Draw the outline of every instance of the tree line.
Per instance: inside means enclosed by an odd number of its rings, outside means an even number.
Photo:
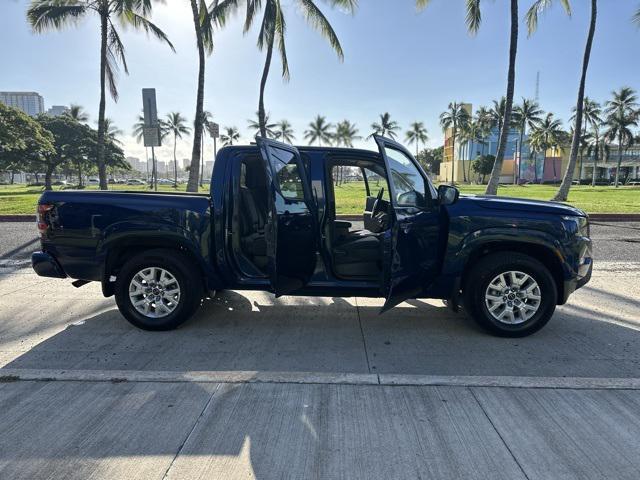
[[[98,149],[98,131],[83,122],[88,118],[79,107],[74,106],[65,114],[58,116],[39,115],[33,118],[17,109],[0,104],[0,172],[9,172],[12,182],[15,172],[25,172],[35,174],[37,183],[40,174],[44,172],[44,187],[49,191],[52,187],[52,180],[54,173],[60,172],[66,175],[77,174],[79,187],[83,187],[83,177],[85,173],[99,171],[96,161]],[[129,170],[129,165],[125,160],[124,153],[117,137],[121,133],[107,117],[104,122],[105,130],[103,151],[105,170],[110,169]]]
[[[107,86],[114,101],[118,96],[116,77],[119,67],[128,74],[125,52],[115,21],[149,33],[174,50],[173,45],[163,31],[149,19],[154,2],[150,0],[32,0],[26,15],[35,32],[62,29],[89,15],[97,15],[100,22],[100,93],[97,140],[97,162],[101,188],[107,189],[105,156],[106,128],[105,99]],[[204,106],[205,58],[213,53],[215,30],[224,27],[230,15],[244,6],[244,34],[248,33],[255,21],[261,22],[256,45],[266,55],[259,84],[258,107],[258,125],[261,136],[267,136],[267,119],[265,104],[265,90],[275,49],[281,60],[281,76],[286,82],[290,75],[286,44],[286,12],[280,0],[215,0],[208,6],[204,0],[189,0],[198,54],[198,69],[191,166],[187,191],[197,191],[203,134],[205,127]],[[508,67],[502,127],[500,131],[496,158],[486,190],[486,194],[496,194],[512,115],[519,30],[519,0],[509,0],[510,17]],[[575,110],[575,126],[572,138],[569,164],[564,175],[562,184],[555,199],[566,200],[578,155],[583,127],[583,111],[586,77],[596,28],[598,0],[590,0],[590,17]],[[296,11],[301,13],[310,25],[326,39],[341,61],[345,56],[337,34],[315,0],[294,0]],[[469,32],[474,35],[480,28],[482,21],[481,0],[465,0],[467,12],[466,21]],[[536,31],[539,15],[553,4],[553,0],[535,0],[527,11],[525,21],[530,35]],[[357,0],[327,0],[331,7],[338,7],[353,14],[357,8]],[[572,14],[570,0],[559,0],[568,15]],[[416,6],[420,9],[427,7],[431,0],[416,0]],[[632,19],[640,26],[640,7]]]

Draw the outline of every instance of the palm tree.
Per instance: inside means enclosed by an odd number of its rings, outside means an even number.
[[[304,138],[308,141],[310,145],[316,142],[320,145],[325,144],[331,144],[333,137],[331,131],[332,125],[326,121],[326,117],[319,115],[318,114],[313,121],[309,123],[309,129],[304,132]]]
[[[225,133],[221,135],[220,139],[222,140],[223,146],[231,146],[240,139],[240,133],[236,127],[226,127],[223,129]]]
[[[79,105],[75,104],[71,104],[68,110],[65,114],[74,120],[80,123],[86,123],[89,119],[89,115],[85,112],[83,107]]]
[[[287,143],[292,144],[295,137],[293,129],[289,121],[285,119],[283,119],[276,124],[276,138],[281,141]]]
[[[624,87],[617,91],[612,92],[613,96],[612,100],[606,102],[605,112],[606,116],[604,122],[607,128],[604,134],[606,139],[610,142],[617,140],[618,144],[618,159],[615,178],[615,186],[619,187],[619,177],[623,151],[633,144],[634,139],[631,127],[638,125],[639,112],[636,109],[638,105],[638,98],[635,91],[628,87]]]
[[[173,137],[174,177],[174,188],[177,188],[177,157],[176,155],[177,139],[182,139],[182,135],[190,133],[190,129],[187,125],[187,119],[178,112],[172,112],[167,115],[165,122],[166,129]]]
[[[270,123],[269,118],[270,113],[265,113],[264,118],[264,133],[267,138],[277,138],[277,130],[276,132],[277,123]],[[249,129],[254,131],[254,136],[258,135],[262,132],[260,121],[260,116],[259,112],[256,112],[256,120],[247,120]]]
[[[540,123],[543,112],[535,101],[523,98],[521,104],[514,107],[513,112],[513,120],[520,134],[518,146],[518,165],[517,174],[514,176],[517,184],[521,176],[522,152],[524,137],[527,127],[531,129]]]
[[[33,0],[27,11],[27,18],[34,31],[39,33],[51,30],[60,30],[75,23],[80,18],[92,13],[98,14],[100,21],[100,94],[97,141],[97,158],[100,189],[107,190],[107,183],[105,157],[105,108],[106,102],[105,93],[107,84],[112,98],[117,102],[118,96],[116,77],[120,65],[128,75],[128,68],[125,56],[125,48],[115,27],[114,19],[119,20],[121,24],[144,30],[170,46],[175,51],[173,46],[163,31],[147,19],[152,9],[152,0],[132,0]]]
[[[213,1],[209,10],[204,0],[189,0],[192,14],[198,52],[198,69],[196,103],[194,119],[194,134],[189,177],[186,191],[191,192],[198,192],[198,186],[201,181],[199,173],[202,153],[202,139],[205,126],[204,107],[204,92],[206,56],[211,54],[214,48],[213,37],[214,26],[223,26],[229,13],[237,7],[238,0]]]
[[[597,15],[597,0],[591,0],[591,8],[590,23],[583,57],[582,68],[578,91],[578,96],[575,109],[575,117],[569,161],[566,168],[561,184],[553,200],[560,201],[566,201],[568,197],[569,191],[572,183],[579,152],[581,150],[583,126],[583,111],[586,79],[596,25]],[[543,12],[552,5],[553,0],[536,0],[527,13],[526,18],[530,35],[537,29],[538,14]],[[563,6],[568,15],[572,15],[569,0],[560,0]]]
[[[640,28],[640,7],[638,7],[638,8],[633,16],[633,20]]]
[[[380,115],[380,121],[371,124],[371,128],[374,132],[367,138],[369,138],[375,134],[388,137],[395,140],[397,134],[396,133],[400,128],[399,124],[395,121],[391,120],[390,113],[386,112]]]
[[[562,123],[559,119],[555,119],[553,113],[547,113],[546,117],[533,127],[530,136],[530,141],[533,149],[537,152],[543,153],[543,163],[546,156],[546,152],[548,149],[557,147],[561,142],[563,133],[562,128]],[[555,170],[555,159],[554,161],[554,172]],[[543,166],[543,177],[544,175],[544,164]]]
[[[588,149],[592,143],[598,143],[600,126],[602,122],[601,115],[602,111],[599,103],[586,96],[584,98],[582,111],[583,115],[583,122],[586,127],[591,127],[591,132],[586,132],[586,128],[583,130],[580,151],[582,156],[586,147]],[[578,184],[580,184],[582,179],[582,159],[581,159],[579,171],[579,177]],[[571,121],[575,122],[577,109],[574,107],[572,111]],[[595,165],[594,167],[594,176],[595,174]]]
[[[506,99],[505,103],[503,124],[504,128],[500,129],[498,146],[496,158],[486,190],[486,194],[493,195],[497,194],[502,167],[511,119],[511,115],[515,84],[515,70],[518,40],[518,0],[510,0],[510,32],[509,63],[507,77]],[[476,34],[480,27],[482,18],[481,11],[481,0],[466,0],[466,22],[468,30],[472,35]],[[416,0],[417,8],[424,8],[429,4],[431,0]]]
[[[132,134],[138,144],[144,139],[145,120],[142,113],[137,116],[136,121],[132,127]],[[145,153],[147,176],[147,181],[149,181],[149,166],[148,147],[145,146]]]
[[[603,136],[600,135],[600,124],[594,130],[593,135],[589,139],[589,143],[587,151],[587,156],[593,155],[593,169],[591,186],[594,187],[596,183],[598,159],[608,157],[610,150],[606,140]]]
[[[452,131],[451,140],[452,138],[452,174],[451,185],[455,184],[455,153],[456,139],[460,128],[465,129],[470,121],[470,115],[464,107],[463,103],[459,102],[451,102],[448,107],[448,110],[440,114],[440,124],[444,131],[450,127]],[[467,181],[464,166],[464,159],[463,161],[463,179],[465,183]]]
[[[429,138],[427,132],[427,130],[423,122],[417,122],[417,121],[410,124],[410,128],[406,133],[406,139],[409,145],[416,144],[416,157],[418,156],[420,143],[421,144],[425,145]]]
[[[273,55],[274,43],[277,47],[282,65],[282,77],[286,82],[290,76],[285,42],[286,30],[285,14],[280,0],[264,0],[264,10],[258,37],[257,44],[260,51],[266,50],[266,57],[260,84],[258,112],[260,128],[260,133],[263,137],[267,137],[264,101],[264,93]],[[344,56],[343,51],[337,36],[328,20],[321,11],[314,0],[295,0],[295,4],[311,26],[318,30],[329,42],[342,62]],[[263,0],[247,0],[246,5],[246,14],[243,32],[247,33],[250,29],[258,12],[263,4]],[[331,5],[341,7],[353,12],[357,4],[357,0],[332,0]]]
[[[484,148],[487,143],[486,140],[487,136],[489,136],[491,132],[493,120],[492,119],[491,111],[485,107],[481,105],[476,111],[475,118],[475,122],[477,126],[479,141],[482,146],[481,155],[484,155]]]
[[[353,141],[363,138],[358,135],[358,129],[355,124],[346,119],[342,121],[337,123],[335,131],[333,137],[337,146],[353,147]]]

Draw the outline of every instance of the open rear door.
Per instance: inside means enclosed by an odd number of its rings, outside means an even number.
[[[255,137],[264,161],[267,178],[268,198],[268,216],[265,228],[268,262],[268,271],[272,287],[277,297],[294,292],[307,284],[315,269],[318,233],[315,210],[305,168],[298,150],[293,146],[261,137]]]
[[[438,271],[439,251],[438,238],[440,230],[440,217],[435,190],[428,180],[426,174],[408,151],[398,143],[387,138],[375,135],[375,139],[381,155],[384,159],[390,193],[392,209],[392,227],[384,239],[384,258],[383,293],[386,298],[383,312],[406,300],[420,295],[433,281]]]

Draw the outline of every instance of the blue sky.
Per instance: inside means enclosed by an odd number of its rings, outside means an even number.
[[[273,120],[287,118],[293,124],[298,142],[303,143],[303,130],[318,112],[334,122],[347,118],[357,124],[363,137],[370,133],[370,125],[380,113],[387,111],[405,128],[414,120],[424,121],[429,131],[431,147],[442,143],[443,136],[437,118],[451,100],[471,102],[476,107],[504,95],[508,47],[508,0],[483,1],[483,23],[477,36],[471,37],[465,30],[463,0],[434,0],[424,12],[416,12],[414,0],[361,0],[357,14],[349,15],[319,3],[337,31],[346,55],[342,64],[324,40],[308,27],[291,0],[285,0],[288,25],[288,52],[292,79],[285,84],[280,77],[280,62],[275,60],[267,87],[266,104]],[[97,18],[88,18],[65,31],[33,35],[25,19],[27,0],[4,0],[0,9],[0,43],[3,47],[0,90],[35,90],[44,96],[46,105],[77,103],[83,105],[95,122],[99,98],[98,81],[99,42]],[[178,52],[174,55],[167,47],[141,33],[128,29],[124,35],[131,75],[119,75],[120,101],[107,103],[107,113],[124,132],[125,153],[144,158],[144,149],[130,137],[131,126],[141,107],[141,87],[156,87],[159,112],[179,111],[189,118],[194,117],[197,58],[190,9],[186,0],[169,0],[157,6],[152,19],[170,36]],[[537,33],[529,39],[521,22],[515,98],[534,96],[536,71],[541,71],[540,106],[567,121],[575,99],[589,16],[587,0],[573,1],[573,16],[568,18],[558,3],[541,19]],[[207,62],[205,106],[222,126],[237,126],[246,142],[251,138],[246,124],[256,111],[260,75],[264,57],[255,47],[256,31],[243,35],[240,15],[215,35],[216,49]],[[587,94],[600,101],[607,100],[610,91],[626,84],[640,91],[640,63],[637,59],[640,31],[630,19],[640,0],[608,0],[600,2],[599,18],[587,84]],[[186,140],[178,145],[178,158],[190,157],[190,144]],[[159,152],[159,159],[170,159],[172,151],[169,141]],[[520,0],[521,18],[532,2]],[[373,147],[363,140],[358,145]],[[211,157],[212,146],[208,146],[207,156]]]

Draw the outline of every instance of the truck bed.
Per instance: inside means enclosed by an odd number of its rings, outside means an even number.
[[[42,250],[53,254],[64,271],[71,278],[101,281],[108,250],[110,255],[135,248],[136,244],[143,242],[148,246],[150,241],[160,247],[166,242],[176,241],[202,258],[208,258],[210,247],[210,197],[205,194],[186,194],[167,192],[93,191],[47,191],[41,196],[39,203],[53,206],[46,216],[48,226],[42,235]]]

